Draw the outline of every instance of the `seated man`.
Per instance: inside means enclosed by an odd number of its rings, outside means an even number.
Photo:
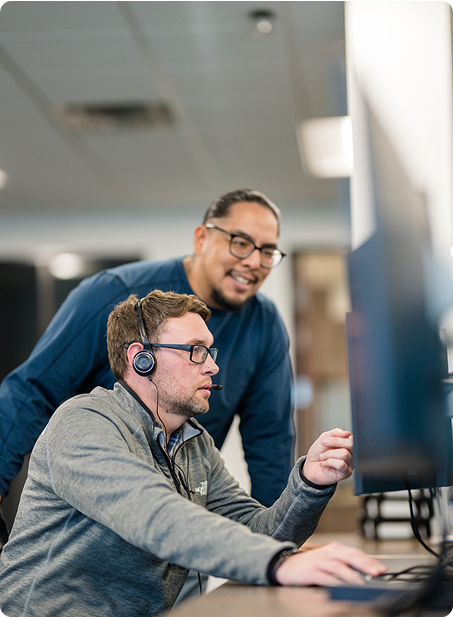
[[[266,508],[248,496],[228,473],[212,439],[193,417],[208,412],[213,377],[218,373],[212,335],[205,324],[211,312],[197,297],[153,290],[141,302],[133,295],[116,307],[108,320],[107,339],[110,364],[118,381],[110,391],[98,386],[89,394],[78,395],[61,405],[36,443],[15,524],[0,559],[0,609],[9,617],[23,615],[49,617],[154,616],[172,607],[189,569],[252,584],[328,584],[340,581],[360,582],[359,570],[374,576],[384,571],[384,566],[359,550],[332,544],[304,552],[296,551],[313,532],[338,480],[349,477],[352,466],[350,433],[336,429],[323,434],[293,468],[287,488],[272,507]]]

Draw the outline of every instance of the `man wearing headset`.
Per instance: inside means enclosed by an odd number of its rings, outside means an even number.
[[[273,303],[257,292],[264,280],[285,255],[277,246],[280,222],[280,211],[267,197],[257,191],[238,190],[223,195],[212,203],[194,234],[194,251],[192,255],[160,262],[143,261],[104,271],[82,282],[67,298],[26,362],[5,378],[0,388],[0,498],[6,495],[11,479],[19,472],[24,456],[29,452],[54,411],[63,401],[77,394],[87,392],[97,385],[111,388],[115,380],[109,366],[105,336],[108,315],[115,305],[133,293],[143,298],[151,289],[195,294],[213,310],[210,325],[220,352],[223,389],[212,403],[210,415],[200,419],[220,450],[236,413],[240,418],[240,429],[254,497],[264,505],[270,506],[284,489],[293,461],[294,433],[290,394],[291,371],[286,330]],[[267,456],[270,450],[276,454],[271,462]]]
[[[287,487],[274,505],[267,509],[247,495],[228,473],[211,437],[195,419],[207,413],[214,379],[218,371],[213,337],[206,324],[211,312],[197,297],[155,290],[139,301],[134,294],[115,308],[109,318],[107,332],[109,360],[117,381],[112,391],[100,387],[66,401],[53,415],[33,450],[27,480],[12,533],[0,557],[0,608],[10,617],[26,614],[65,617],[104,615],[150,617],[171,609],[189,569],[254,584],[323,585],[363,581],[357,570],[372,576],[384,572],[383,565],[359,550],[336,544],[301,552],[296,549],[312,534],[337,482],[352,475],[352,439],[349,433],[336,428],[323,434],[291,471]]]

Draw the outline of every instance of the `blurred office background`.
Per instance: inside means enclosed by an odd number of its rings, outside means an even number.
[[[347,64],[353,42],[362,52],[362,65],[354,68],[364,74],[374,61],[372,92],[384,95],[377,103],[380,110],[397,102],[396,126],[416,118],[423,150],[426,136],[451,135],[451,8],[444,2],[158,2],[9,2],[0,7],[0,378],[24,360],[69,290],[86,276],[102,268],[137,259],[162,259],[191,252],[193,231],[211,200],[227,190],[245,187],[261,190],[281,207],[283,218],[280,245],[289,255],[261,288],[276,302],[289,331],[296,377],[295,397],[299,455],[322,430],[338,425],[349,428],[349,397],[344,326],[349,297],[342,256],[350,249],[358,230],[351,229],[352,161],[348,129]],[[225,455],[229,465],[246,487],[248,482],[235,429],[226,443]],[[451,170],[444,183],[440,246],[451,245],[451,213],[445,220],[446,201],[451,204]],[[429,175],[422,157],[413,168],[424,169],[421,180],[424,190],[439,183],[435,171]],[[344,526],[354,524],[354,499],[346,499]],[[427,89],[438,106],[434,111],[419,94]],[[408,73],[399,91],[387,78]],[[408,35],[415,37],[423,63],[409,55],[414,49]],[[431,149],[440,147],[437,140],[424,155],[441,174]],[[372,16],[352,10],[360,3],[378,11]],[[394,44],[400,52],[387,57],[383,52]],[[450,144],[440,154],[451,165]],[[376,28],[374,36],[369,36],[372,22]]]

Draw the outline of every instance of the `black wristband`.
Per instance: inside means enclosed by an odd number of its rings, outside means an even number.
[[[301,479],[309,486],[316,489],[321,490],[322,490],[335,487],[337,483],[332,484],[328,485],[319,485],[315,483],[312,482],[306,478],[302,472],[302,471],[304,464],[304,462],[300,467],[299,471]]]
[[[267,577],[270,584],[276,586],[280,586],[280,584],[276,578],[276,572],[279,566],[291,555],[299,553],[299,550],[296,548],[290,549],[286,548],[281,551],[275,555],[271,560],[268,565],[267,572]]]

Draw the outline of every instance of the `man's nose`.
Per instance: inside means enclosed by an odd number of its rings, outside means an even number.
[[[241,261],[246,264],[251,268],[259,268],[261,265],[261,254],[259,249],[255,248],[249,256],[242,259]]]
[[[206,360],[203,364],[204,371],[210,374],[214,375],[218,373],[219,372],[219,368],[217,364],[215,363],[210,354],[208,354],[208,356]]]

